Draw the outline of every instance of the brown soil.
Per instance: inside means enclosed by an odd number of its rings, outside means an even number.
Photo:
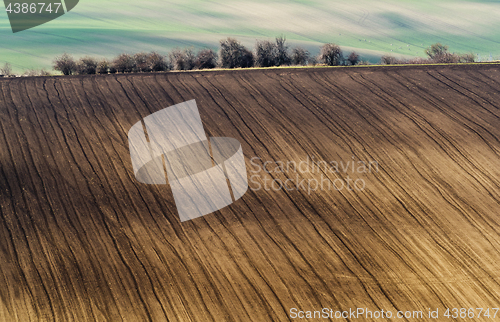
[[[210,72],[4,79],[0,81],[0,261],[0,321],[289,321],[291,307],[303,310],[366,308],[373,310],[421,310],[427,314],[429,308],[493,308],[500,302],[500,220],[500,65],[493,65],[251,70]],[[134,179],[126,135],[132,125],[151,113],[196,98],[208,136],[237,138],[242,144],[250,177],[256,168],[250,160],[258,156],[262,161],[303,161],[310,157],[327,161],[377,161],[379,172],[350,175],[366,182],[365,190],[281,191],[251,190],[236,203],[212,214],[180,224],[169,186],[145,186]],[[300,173],[301,178],[346,179],[347,173]],[[296,179],[294,172],[267,174],[276,180]]]

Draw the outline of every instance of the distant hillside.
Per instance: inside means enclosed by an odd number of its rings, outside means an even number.
[[[150,51],[155,50],[165,54],[174,47],[192,46],[199,48],[206,46],[216,48],[219,40],[228,36],[235,36],[249,46],[253,46],[256,38],[261,39],[284,34],[293,45],[303,45],[316,54],[320,43],[336,42],[348,50],[354,49],[363,54],[364,59],[375,61],[384,53],[399,55],[422,56],[424,48],[433,43],[440,42],[449,45],[451,51],[480,53],[481,60],[500,59],[500,22],[498,15],[500,3],[492,1],[468,1],[440,0],[436,1],[364,0],[354,2],[322,0],[294,1],[249,1],[245,0],[199,1],[149,1],[140,3],[132,0],[116,1],[83,0],[69,13],[58,19],[37,28],[12,35],[5,11],[0,22],[0,62],[9,61],[20,72],[28,68],[50,68],[53,58],[65,51],[78,57],[86,54],[112,57],[122,52]]]
[[[432,66],[263,70],[0,79],[0,321],[217,321],[290,321],[290,309],[307,310],[330,308],[335,311],[364,308],[374,311],[424,311],[438,308],[442,318],[446,308],[497,308],[500,301],[500,221],[498,217],[500,201],[500,65],[471,65],[467,66]],[[242,144],[251,188],[240,200],[222,210],[181,224],[169,186],[142,185],[135,179],[130,158],[127,134],[132,125],[153,112],[195,98],[208,136],[236,138]],[[301,171],[276,171],[277,162],[305,164]],[[327,189],[327,182],[335,182],[337,188],[350,177],[359,183],[351,188]],[[350,169],[352,163],[377,162],[371,172]],[[323,188],[309,191],[302,181],[323,181]],[[320,161],[337,162],[340,172],[325,168]],[[290,178],[288,189],[277,187]],[[261,187],[267,179],[278,182]]]

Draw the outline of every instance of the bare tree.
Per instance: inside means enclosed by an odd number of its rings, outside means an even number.
[[[459,61],[462,63],[471,63],[475,62],[475,58],[476,58],[474,54],[472,53],[468,53],[460,56]]]
[[[169,55],[169,60],[171,65],[174,70],[192,70],[195,66],[195,56],[192,49],[174,49]]]
[[[291,65],[291,59],[289,53],[288,47],[286,44],[286,38],[282,36],[276,38],[276,42],[274,43],[267,41],[257,41],[254,52],[255,65],[261,67],[271,67],[276,66]]]
[[[135,53],[133,57],[135,61],[134,71],[137,72],[151,72],[151,68],[148,60],[149,54],[142,52],[140,53]]]
[[[198,53],[196,57],[195,66],[198,69],[211,69],[216,67],[217,65],[217,54],[211,49],[203,49],[198,52]]]
[[[250,51],[240,43],[236,40],[232,38],[228,38],[220,41],[219,63],[222,68],[240,68],[253,67],[254,63],[254,58],[252,52]]]
[[[389,55],[383,55],[381,58],[381,64],[388,65],[396,64],[400,62],[394,57]]]
[[[292,49],[291,54],[291,63],[294,65],[307,65],[310,59],[310,53],[305,49],[301,47],[296,47]]]
[[[11,76],[12,74],[12,67],[10,63],[5,63],[3,67],[1,68],[0,69],[0,73],[5,76]]]
[[[165,71],[169,69],[169,66],[165,58],[165,56],[161,55],[156,52],[152,52],[148,55],[148,59],[149,68],[153,71],[157,72],[161,71]]]
[[[82,75],[83,74],[96,74],[98,62],[97,60],[91,57],[85,57],[83,58],[82,58],[78,61],[76,70],[78,74]]]
[[[121,54],[115,58],[112,63],[111,68],[112,68],[118,72],[125,73],[129,73],[135,70],[135,58],[128,54]]]
[[[64,54],[54,60],[54,64],[53,68],[58,71],[62,72],[65,75],[71,75],[76,72],[77,69],[77,65],[75,61],[72,56],[66,53],[64,53]]]
[[[443,60],[448,53],[448,49],[449,47],[440,43],[437,43],[430,46],[430,47],[425,50],[425,52],[429,57],[431,59],[436,61]]]
[[[105,59],[101,61],[100,61],[97,66],[97,73],[100,74],[108,74],[110,67],[109,62]]]
[[[347,59],[352,66],[357,65],[360,59],[359,60],[359,56],[355,51],[351,52]]]
[[[276,65],[279,66],[286,66],[291,64],[291,59],[289,53],[289,49],[287,45],[286,44],[286,38],[283,36],[278,36],[280,37],[276,37]]]
[[[334,66],[341,65],[343,61],[343,54],[341,49],[338,45],[330,43],[331,44],[326,44],[321,47],[320,54],[318,58],[319,61],[324,64],[330,66]]]
[[[265,40],[266,41],[257,41],[255,46],[254,53],[254,60],[255,66],[262,67],[269,67],[278,66],[278,50],[277,46],[269,41]]]

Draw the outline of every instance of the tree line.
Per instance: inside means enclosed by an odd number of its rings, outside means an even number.
[[[432,45],[425,49],[425,52],[427,56],[427,59],[418,57],[409,59],[399,59],[393,56],[387,55],[382,56],[381,60],[381,64],[391,65],[394,64],[418,64],[441,63],[475,63],[475,56],[473,53],[459,54],[449,52],[449,47],[440,43],[437,43]]]
[[[174,49],[166,57],[156,52],[129,54],[123,53],[111,60],[99,59],[87,56],[76,60],[69,54],[65,53],[54,59],[53,68],[65,75],[80,75],[149,72],[159,72],[173,70],[181,71],[186,70],[198,70],[220,68],[228,69],[237,68],[263,67],[323,65],[328,66],[351,66],[370,63],[360,60],[360,56],[354,51],[345,56],[339,45],[332,43],[322,45],[317,56],[311,55],[309,51],[302,47],[295,47],[291,48],[287,45],[285,36],[276,37],[274,41],[264,40],[257,41],[253,50],[247,48],[234,38],[228,38],[221,40],[218,52],[208,48],[202,49],[196,52],[192,48]],[[380,64],[415,64],[438,63],[470,63],[475,61],[475,55],[470,53],[462,55],[448,52],[448,46],[437,43],[424,50],[428,58],[422,58],[402,59],[387,55],[382,56]],[[23,76],[45,76],[51,74],[43,70],[28,70]],[[12,69],[10,64],[6,63],[0,70],[0,74],[7,76],[12,75]]]
[[[82,74],[106,74],[140,72],[156,72],[172,70],[198,70],[220,68],[230,69],[235,68],[294,66],[303,66],[321,64],[330,66],[343,65],[355,65],[359,63],[359,55],[352,51],[345,59],[340,47],[335,44],[326,44],[321,47],[319,56],[314,57],[304,47],[295,47],[291,48],[287,45],[285,37],[281,36],[272,41],[267,40],[257,41],[253,52],[247,48],[234,38],[228,38],[220,41],[219,52],[206,48],[195,52],[192,48],[174,49],[166,57],[155,52],[130,54],[121,54],[110,61],[105,59],[99,60],[92,57],[86,57],[76,60],[70,55],[66,53],[58,57],[54,61],[53,68],[65,75]]]

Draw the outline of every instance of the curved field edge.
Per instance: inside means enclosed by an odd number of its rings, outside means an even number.
[[[196,70],[186,70],[182,71],[176,70],[177,71],[172,70],[164,72],[156,72],[124,73],[108,74],[100,75],[102,74],[91,75],[89,76],[98,77],[113,75],[145,75],[149,74],[194,73],[217,72],[229,72],[250,71],[255,70],[259,71],[266,70],[300,70],[304,69],[308,70],[321,69],[336,69],[340,68],[344,69],[361,68],[377,69],[384,68],[399,68],[403,67],[412,68],[416,68],[421,67],[426,68],[430,66],[481,66],[485,65],[492,66],[500,66],[499,61],[494,61],[492,62],[455,63],[439,63],[417,64],[373,64],[365,65],[343,66],[328,66],[324,65],[308,66],[287,66],[265,67],[234,68],[219,68]],[[48,76],[19,76],[19,78],[46,77],[86,77],[90,75],[52,75]],[[12,79],[7,77],[3,79]]]

